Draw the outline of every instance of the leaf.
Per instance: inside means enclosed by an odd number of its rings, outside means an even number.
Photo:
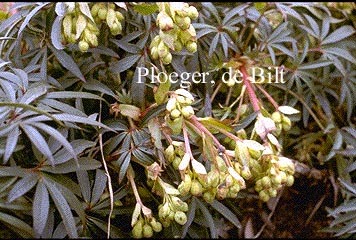
[[[154,13],[159,10],[157,4],[153,3],[138,3],[133,6],[133,9],[142,15],[149,15]]]
[[[118,180],[120,184],[121,182],[125,176],[130,162],[131,160],[131,153],[129,152],[124,152],[124,153],[120,155],[119,159],[117,160],[117,164],[119,164],[120,168]]]
[[[5,152],[3,158],[3,163],[7,163],[7,162],[14,151],[18,141],[18,138],[20,134],[19,128],[18,127],[14,127],[8,134],[6,143]]]
[[[113,73],[117,74],[122,72],[128,69],[134,65],[141,56],[137,54],[133,55],[128,56],[113,64],[112,65],[110,68]]]
[[[51,2],[44,2],[46,3],[42,3],[38,6],[33,9],[30,13],[26,15],[26,17],[20,27],[18,31],[18,36],[20,35],[23,30],[29,23],[29,22],[34,15],[42,8],[50,3]]]
[[[208,224],[210,231],[210,238],[218,238],[217,228],[216,227],[212,216],[208,209],[206,207],[200,200],[196,199],[197,203],[198,206],[201,210],[203,214],[207,224]]]
[[[85,149],[92,147],[95,145],[95,142],[87,141],[89,140],[80,139],[76,139],[71,142],[71,144],[76,155],[78,155],[82,153]],[[61,150],[57,152],[54,156],[56,160],[56,164],[59,165],[57,164],[63,163],[68,161],[73,158],[72,157],[68,152],[66,149],[61,149]],[[70,169],[70,166],[67,166],[67,168],[63,166],[63,170],[66,169]],[[80,163],[79,164],[80,159],[79,158],[78,163],[79,165]]]
[[[216,200],[214,200],[211,204],[212,207],[220,213],[228,220],[238,228],[241,228],[242,226],[240,222],[236,216],[230,209],[220,202]]]
[[[34,147],[35,147],[44,155],[45,155],[52,164],[55,164],[55,161],[51,152],[48,145],[47,145],[46,141],[43,137],[39,132],[39,131],[34,128],[34,127],[27,125],[20,124],[21,127],[28,137],[32,143]]]
[[[197,207],[196,201],[196,197],[193,197],[191,202],[189,206],[189,209],[187,213],[187,221],[184,225],[182,229],[182,231],[181,238],[185,238],[190,225],[191,225],[194,219],[196,211],[196,205]]]
[[[161,140],[161,136],[160,125],[158,120],[157,118],[155,119],[151,119],[148,123],[148,129],[151,135],[154,142],[156,148],[159,149],[163,149],[162,143]]]
[[[51,40],[53,45],[56,49],[61,50],[65,48],[62,43],[61,40],[62,39],[61,32],[61,28],[62,16],[57,16],[54,21],[52,25],[51,34]]]
[[[57,4],[56,2],[55,11],[58,16],[64,16],[66,12],[66,6],[64,2],[58,2]]]
[[[32,123],[31,125],[36,127],[42,130],[48,134],[62,144],[65,149],[70,153],[75,160],[77,160],[77,156],[73,149],[73,148],[69,142],[67,140],[59,131],[52,127],[43,123],[38,122],[36,123]]]
[[[232,131],[232,128],[229,126],[223,123],[223,122],[211,117],[206,117],[204,118],[198,118],[199,121],[203,124],[207,126],[210,126],[218,130],[222,130],[230,132]]]
[[[112,90],[111,89],[101,82],[96,80],[89,80],[83,87],[88,90],[95,91],[97,91],[101,93],[104,93],[115,98],[116,96]],[[105,100],[103,99],[101,98],[101,100]]]
[[[25,238],[32,238],[34,237],[32,229],[27,223],[11,215],[7,214],[3,212],[0,212],[0,221],[6,223],[10,225],[9,227],[11,228],[18,234],[22,237]]]
[[[78,238],[78,235],[76,226],[74,218],[68,203],[56,186],[49,181],[48,179],[44,178],[43,179],[45,184],[61,216],[67,233],[70,238]]]
[[[328,44],[330,43],[334,43],[346,38],[354,34],[355,32],[354,28],[352,26],[346,25],[347,26],[343,26],[334,31],[330,34],[322,41],[322,45]]]
[[[136,121],[139,120],[140,114],[140,108],[137,107],[133,105],[125,104],[119,104],[118,108],[120,113],[124,116],[129,117]]]
[[[64,174],[77,171],[80,170],[86,170],[86,171],[90,170],[94,170],[101,167],[101,162],[98,161],[94,159],[88,158],[83,157],[78,159],[78,164],[74,161],[67,161],[63,163],[59,164],[58,164],[54,167],[46,165],[40,168],[41,171],[50,172],[50,173],[59,174]]]
[[[42,183],[44,182],[40,180],[37,185],[36,190],[34,197],[33,204],[32,212],[33,220],[33,227],[35,234],[36,238],[37,237],[41,236],[45,228],[47,222],[49,211],[49,195],[46,186]]]
[[[18,198],[22,196],[34,187],[37,182],[37,175],[33,174],[27,174],[15,184],[13,186],[8,196],[8,202],[11,202]]]
[[[331,61],[323,60],[318,60],[310,63],[301,64],[298,68],[298,70],[302,70],[313,69],[319,68],[330,65],[331,64],[333,63]]]
[[[77,177],[80,188],[82,193],[83,199],[84,199],[86,203],[88,203],[90,202],[91,192],[91,186],[89,178],[88,172],[84,170],[80,170],[76,172]]]
[[[140,107],[143,107],[145,104],[145,92],[146,86],[145,82],[146,78],[144,77],[139,76],[139,71],[140,67],[144,67],[145,62],[144,57],[141,57],[137,65],[137,67],[134,73],[133,81],[131,83],[130,90],[131,88],[131,93],[133,101],[134,104]]]
[[[78,66],[71,56],[69,55],[64,51],[60,51],[55,48],[54,48],[51,46],[49,46],[52,51],[56,57],[63,67],[64,67],[72,73],[77,77],[84,82],[86,82],[86,81]]]
[[[288,115],[290,115],[300,113],[300,111],[292,107],[288,106],[279,106],[278,109],[281,113]]]
[[[70,91],[59,91],[57,92],[51,92],[46,95],[46,98],[51,98],[49,99],[55,98],[59,99],[74,98],[86,98],[90,99],[105,100],[99,96],[96,95],[88,92]]]
[[[95,181],[92,192],[91,201],[89,201],[93,204],[96,204],[99,200],[106,186],[107,180],[108,180],[106,175],[103,170],[97,169],[96,172]]]
[[[249,217],[245,227],[244,234],[244,238],[251,239],[251,238],[255,238],[255,237],[253,229],[252,219],[253,218]]]

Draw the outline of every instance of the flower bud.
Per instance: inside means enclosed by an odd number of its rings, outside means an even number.
[[[281,178],[281,182],[282,184],[286,182],[287,180],[287,176],[285,172],[284,171],[280,171],[279,174],[279,175]]]
[[[182,115],[186,118],[190,118],[193,114],[194,116],[194,111],[192,107],[190,106],[184,106],[182,109]]]
[[[224,186],[225,187],[218,187],[216,197],[218,198],[216,199],[222,200],[226,198],[227,197],[228,189],[228,188]]]
[[[179,118],[181,114],[181,112],[177,109],[173,109],[171,113],[170,113],[173,119],[174,118]]]
[[[158,50],[156,46],[153,46],[150,50],[151,55],[153,60],[155,60],[159,58]]]
[[[124,17],[122,13],[118,11],[115,11],[116,18],[119,22],[120,21],[124,20]]]
[[[82,42],[81,40],[78,44],[78,48],[79,46],[80,51],[85,52],[89,49],[89,44],[86,42],[82,40]]]
[[[100,20],[106,20],[107,12],[107,10],[104,6],[102,9],[101,7],[98,11],[98,16]]]
[[[159,24],[158,22],[159,28],[163,31],[167,31],[173,29],[174,25],[172,18],[170,17],[166,14],[164,14],[159,20]],[[162,13],[161,11],[160,15]]]
[[[203,198],[207,203],[211,203],[213,202],[215,198],[216,192],[212,191],[206,191],[208,192],[204,192],[203,197]]]
[[[276,111],[275,113],[274,111],[271,117],[272,119],[275,123],[281,123],[282,121],[282,116],[280,112]]]
[[[187,41],[186,48],[189,52],[193,53],[197,51],[197,43],[194,41],[189,41],[188,43]]]
[[[196,179],[192,180],[191,186],[190,193],[195,196],[200,196],[202,194],[203,190],[201,183]]]
[[[112,28],[115,22],[116,20],[117,22],[116,15],[116,14],[114,10],[110,8],[107,11],[106,18],[106,22],[109,28]]]
[[[283,116],[282,123],[282,127],[284,131],[289,131],[291,127],[291,121],[289,117],[285,116]]]
[[[291,186],[293,185],[294,181],[294,176],[292,175],[288,175],[287,178],[286,182],[286,186],[290,187]]]
[[[198,18],[199,14],[197,10],[194,6],[190,6],[188,9],[188,16],[192,19],[194,20]]]
[[[62,21],[63,31],[65,38],[69,39],[71,35],[72,31],[72,19],[71,15],[67,14],[66,14]]]
[[[180,157],[176,156],[173,160],[172,165],[174,169],[178,170],[180,164],[182,159]]]
[[[159,56],[160,58],[164,58],[169,52],[168,48],[162,40],[158,45],[157,47]]]
[[[252,176],[250,169],[247,167],[243,167],[242,172],[241,170],[241,175],[244,179],[249,180]]]
[[[234,86],[236,82],[235,82],[234,78],[229,78],[227,82],[226,83],[227,86],[229,87],[233,87]]]
[[[273,184],[277,186],[281,184],[282,180],[282,179],[281,175],[277,174],[279,175],[272,176],[271,179]]]
[[[260,192],[263,188],[261,179],[260,179],[256,181],[254,189],[257,191],[255,192]]]
[[[157,47],[161,41],[161,39],[159,35],[158,35],[154,37],[150,45],[150,49],[151,48],[154,46],[156,46]]]
[[[148,224],[144,224],[143,229],[143,237],[145,238],[149,238],[153,236],[153,231],[152,227]]]
[[[183,225],[187,222],[187,217],[185,213],[181,211],[177,211],[174,216],[174,219],[178,224]]]
[[[271,181],[270,177],[266,176],[265,176],[261,179],[261,183],[263,187],[264,188],[266,189],[271,187]]]
[[[263,190],[259,192],[259,197],[262,201],[267,202],[270,198],[269,194],[265,191]]]
[[[183,46],[180,40],[178,39],[176,40],[175,40],[173,44],[174,46],[174,51],[179,52],[182,50]]]
[[[173,145],[169,145],[165,150],[164,152],[166,157],[169,162],[172,162],[174,160],[175,156],[174,148]]]
[[[163,64],[165,64],[166,65],[171,63],[172,59],[172,55],[169,51],[162,59]]]
[[[154,232],[161,232],[162,230],[162,224],[159,222],[155,221],[150,223]]]
[[[143,236],[143,225],[141,221],[138,221],[134,226],[132,230],[133,239],[134,238],[142,238]]]
[[[276,197],[277,195],[277,190],[272,188],[270,188],[269,190],[268,188],[268,193],[270,197]]]
[[[217,186],[219,183],[219,173],[220,172],[211,170],[207,175],[207,186],[210,187],[217,187]]]

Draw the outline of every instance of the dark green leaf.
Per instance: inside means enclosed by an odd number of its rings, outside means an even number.
[[[22,237],[25,238],[32,238],[34,237],[32,228],[25,222],[13,216],[3,212],[0,212],[0,221],[9,225],[10,228],[14,229],[14,231]]]
[[[74,238],[78,238],[78,235],[76,226],[73,215],[67,201],[59,190],[55,185],[50,182],[52,181],[45,179],[47,178],[43,178],[45,184],[61,216],[67,233],[69,237]]]
[[[92,191],[91,202],[92,204],[96,204],[100,198],[103,193],[104,190],[107,182],[107,177],[103,170],[97,169],[96,172],[95,181],[94,186]]]
[[[22,196],[34,187],[37,182],[37,175],[33,174],[27,174],[15,184],[14,185],[8,196],[8,201],[11,202],[18,198]]]
[[[32,213],[33,217],[33,227],[36,237],[41,236],[45,228],[47,222],[49,211],[49,195],[46,186],[44,185],[42,180],[40,180],[37,185],[35,194],[34,196]]]
[[[219,212],[227,219],[232,223],[238,228],[241,228],[242,226],[240,222],[234,213],[228,208],[220,202],[216,200],[214,200],[211,204],[211,206]]]
[[[76,63],[70,55],[69,55],[64,51],[57,50],[57,49],[51,46],[49,46],[52,51],[58,60],[61,64],[61,65],[67,69],[73,74],[81,80],[85,82],[87,82],[86,81],[81,71]]]

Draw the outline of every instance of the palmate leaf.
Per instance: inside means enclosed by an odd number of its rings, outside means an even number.
[[[45,228],[47,221],[49,213],[49,194],[47,189],[45,185],[41,179],[37,184],[36,191],[34,196],[32,212],[33,218],[33,227],[35,234],[35,236],[41,236]]]
[[[66,200],[61,192],[49,179],[45,178],[43,178],[44,183],[50,195],[56,206],[56,207],[60,214],[62,218],[65,229],[67,233],[70,238],[77,238],[78,234],[75,221],[72,213],[67,201]]]

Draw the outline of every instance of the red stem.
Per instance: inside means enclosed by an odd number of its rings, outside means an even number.
[[[248,79],[248,75],[244,66],[240,67],[240,69],[243,76],[243,82],[246,87],[246,89],[253,107],[254,111],[256,112],[260,111],[260,108],[258,104],[258,100],[254,90],[253,89],[251,83]]]

